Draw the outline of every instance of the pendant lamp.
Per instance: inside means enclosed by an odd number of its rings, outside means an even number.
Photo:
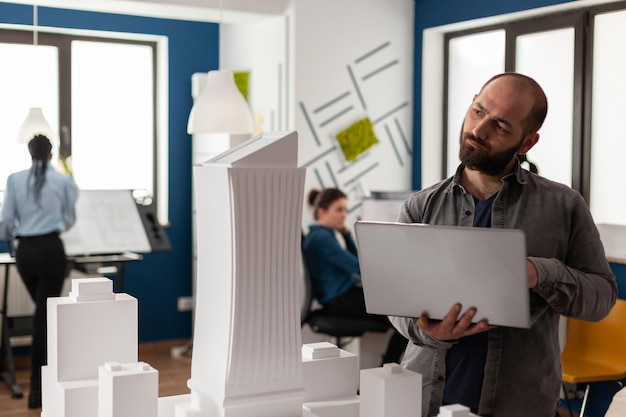
[[[56,136],[44,115],[41,107],[31,107],[28,112],[27,116],[20,128],[17,138],[17,143],[28,143],[35,135],[40,134],[44,135],[50,139],[54,144],[56,141]],[[33,47],[38,47],[38,12],[37,5],[33,5]]]
[[[187,130],[189,134],[204,133],[214,133],[221,132],[235,134],[241,134],[252,133],[254,129],[252,114],[246,101],[234,82],[234,76],[231,71],[221,70],[209,71],[205,85],[200,94],[195,100],[189,117]]]
[[[221,69],[208,72],[207,80],[199,95],[195,100],[188,121],[187,130],[189,134],[210,133],[251,134],[254,130],[253,118],[248,104],[234,82],[233,72]],[[219,42],[222,43],[222,17],[223,9],[222,0],[220,1]],[[220,51],[223,49],[220,44]],[[220,57],[220,66],[222,61]]]
[[[55,139],[55,135],[50,125],[45,118],[41,107],[31,107],[26,118],[20,128],[17,141],[19,143],[28,143],[35,135],[40,134],[44,135],[52,141]]]

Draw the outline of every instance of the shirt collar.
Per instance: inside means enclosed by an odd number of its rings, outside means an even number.
[[[515,181],[520,184],[527,184],[527,177],[529,174],[526,170],[522,168],[520,162],[516,158],[514,170],[510,173],[502,177],[501,181]],[[465,166],[460,163],[453,177],[450,190],[457,186],[461,186],[461,175]]]

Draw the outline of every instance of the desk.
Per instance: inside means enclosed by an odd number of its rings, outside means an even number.
[[[12,398],[22,398],[23,394],[20,387],[16,382],[15,369],[12,348],[10,342],[9,320],[7,316],[7,303],[10,266],[15,263],[15,259],[8,253],[0,253],[0,265],[5,265],[4,288],[2,298],[2,303],[0,312],[2,315],[2,340],[0,343],[0,351],[2,354],[0,358],[0,368],[2,380],[9,384],[12,394]],[[5,358],[8,369],[6,373],[4,367]]]
[[[92,273],[104,275],[116,274],[118,279],[116,283],[114,291],[119,293],[123,292],[125,276],[125,266],[127,262],[141,261],[143,256],[133,252],[125,252],[118,254],[86,255],[72,255],[68,256],[71,268],[86,273]]]
[[[0,265],[5,265],[4,278],[4,290],[2,296],[2,303],[0,307],[0,314],[2,314],[2,339],[0,343],[0,377],[9,385],[12,392],[12,398],[23,398],[23,393],[16,381],[15,368],[11,343],[11,337],[16,336],[10,324],[10,319],[7,315],[7,307],[9,279],[9,272],[11,265],[15,264],[15,259],[8,253],[0,253]],[[95,273],[103,275],[116,274],[118,279],[115,288],[115,292],[123,292],[125,275],[125,264],[129,262],[139,261],[143,259],[142,255],[131,252],[125,252],[120,254],[82,255],[72,255],[67,257],[70,267],[79,271],[87,273]],[[30,331],[19,333],[21,335],[30,334]],[[4,365],[6,359],[7,372],[4,371]]]

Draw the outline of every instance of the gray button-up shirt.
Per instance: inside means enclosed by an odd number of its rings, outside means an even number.
[[[491,227],[520,229],[525,232],[528,259],[535,265],[538,273],[538,285],[530,291],[531,329],[499,327],[488,332],[488,347],[481,398],[478,413],[482,416],[509,417],[554,417],[557,408],[561,381],[560,350],[558,337],[559,315],[596,322],[606,316],[615,302],[617,291],[616,280],[609,267],[597,229],[585,202],[579,193],[566,186],[529,173],[517,164],[516,171],[502,178],[502,187],[493,203]],[[445,353],[452,343],[435,340],[419,329],[414,318],[389,317],[393,324],[410,341],[403,360],[403,366],[421,374],[423,378],[422,416],[436,416],[442,402],[445,379]],[[441,225],[472,226],[474,214],[474,199],[460,184],[461,165],[454,176],[412,195],[404,204],[398,218],[400,222],[412,223],[416,222]]]

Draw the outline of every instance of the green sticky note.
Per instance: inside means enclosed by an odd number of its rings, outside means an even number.
[[[366,117],[352,124],[351,126],[337,134],[336,138],[347,161],[352,161],[371,147],[379,142],[373,128],[373,125],[370,119]]]
[[[233,72],[235,83],[238,88],[246,100],[248,100],[248,94],[249,72]]]

